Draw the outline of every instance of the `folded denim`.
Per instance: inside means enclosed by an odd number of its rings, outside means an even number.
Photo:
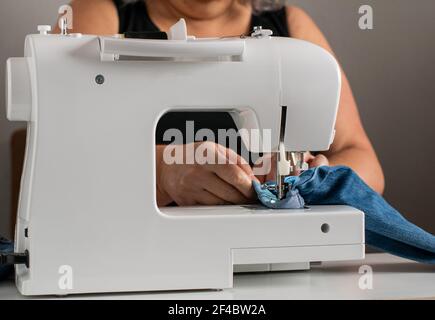
[[[357,174],[347,167],[340,166],[336,167],[328,167],[324,166],[305,171],[298,177],[290,177],[285,181],[291,184],[289,191],[283,200],[278,200],[275,194],[266,188],[274,183],[269,182],[262,186],[256,182],[252,183],[262,204],[270,208],[290,208],[290,209],[303,207],[299,198],[302,197],[306,205],[348,205],[365,212],[365,234],[366,244],[401,257],[428,264],[435,264],[435,236],[425,231],[407,220],[396,210],[359,178]],[[286,198],[297,198],[295,200]]]
[[[14,248],[13,242],[10,241],[0,236],[0,253],[9,253],[13,252]],[[13,270],[13,266],[4,266],[0,265],[0,280],[3,280],[7,278],[11,275]]]
[[[277,183],[273,182],[268,182],[262,185],[260,185],[257,181],[253,181],[253,185],[259,199],[261,203],[262,203],[269,208],[276,209],[299,209],[304,208],[305,202],[299,191],[296,187],[296,183],[300,177],[290,176],[285,179],[285,182],[289,184],[289,189],[286,194],[285,198],[279,200],[276,193],[273,189]]]

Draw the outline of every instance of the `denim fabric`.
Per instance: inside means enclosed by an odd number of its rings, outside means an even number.
[[[12,242],[3,238],[0,235],[0,253],[8,253],[13,252],[14,248],[14,246]],[[5,279],[11,275],[13,270],[13,266],[4,266],[0,265],[0,280],[1,280]]]
[[[266,206],[273,209],[299,209],[304,208],[305,202],[303,198],[300,194],[298,189],[295,188],[295,183],[299,177],[287,177],[285,182],[289,183],[290,189],[288,190],[285,198],[281,200],[278,200],[276,192],[270,190],[267,188],[275,186],[275,182],[269,182],[262,185],[254,180],[253,185],[256,192],[260,201]]]
[[[348,205],[365,212],[365,230],[366,244],[398,256],[414,260],[422,263],[435,264],[435,237],[427,232],[408,221],[396,210],[385,201],[382,197],[363,182],[349,167],[328,167],[324,166],[308,170],[296,178],[292,177],[287,181],[293,184],[291,188],[299,191],[299,195],[303,197],[307,205]],[[259,195],[259,199],[266,206],[270,207],[270,201],[265,201],[264,190],[253,184]],[[282,207],[286,203],[281,201],[273,207]],[[290,192],[287,196],[295,196]]]

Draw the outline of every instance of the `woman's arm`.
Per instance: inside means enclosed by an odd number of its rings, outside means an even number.
[[[110,35],[117,34],[119,29],[119,20],[116,8],[112,0],[73,0],[70,4],[73,9],[73,28],[72,32],[78,33],[98,35]],[[54,28],[54,33],[59,32],[58,24]]]
[[[345,165],[350,167],[359,174],[362,179],[377,192],[382,193],[384,189],[384,177],[382,169],[378,159],[370,141],[363,127],[352,91],[346,75],[342,71],[342,83],[341,96],[337,118],[335,139],[329,151],[324,153],[331,165]],[[289,6],[287,9],[287,14],[288,24],[292,37],[311,42],[324,48],[334,54],[328,42],[318,27],[308,15],[300,8]]]

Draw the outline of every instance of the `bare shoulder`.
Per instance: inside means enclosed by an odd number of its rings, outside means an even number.
[[[308,13],[299,7],[295,6],[286,6],[287,15],[287,19],[288,27],[290,31],[292,37],[299,39],[308,41],[318,45],[332,52],[331,48],[327,40],[320,29]]]
[[[70,5],[73,7],[73,31],[88,34],[96,34],[100,35],[105,34],[113,34],[118,33],[119,25],[119,20],[117,10],[113,1],[114,0],[73,0]]]

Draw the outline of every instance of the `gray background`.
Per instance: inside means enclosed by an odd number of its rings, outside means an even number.
[[[373,142],[384,168],[387,184],[385,197],[412,221],[435,233],[435,212],[432,208],[434,185],[434,175],[431,168],[435,155],[435,0],[381,0],[375,1],[359,0],[301,0],[289,2],[299,5],[308,11],[327,36],[349,78],[355,94],[366,129]],[[0,88],[4,88],[4,69],[6,58],[14,56],[22,56],[24,35],[35,32],[37,24],[52,24],[56,18],[58,6],[67,1],[55,0],[0,0]],[[10,227],[9,215],[10,201],[10,160],[9,145],[11,133],[20,126],[6,121],[4,107],[4,89],[0,89],[0,233],[8,235]],[[358,27],[358,7],[364,4],[370,4],[374,7],[375,27],[373,31],[361,31]]]

